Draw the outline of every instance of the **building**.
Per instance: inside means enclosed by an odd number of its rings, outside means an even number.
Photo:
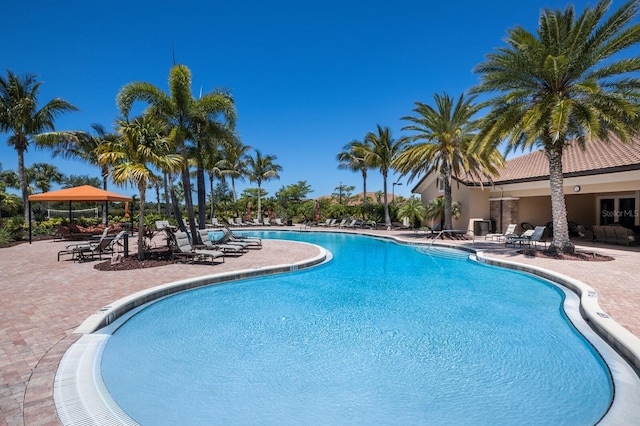
[[[625,144],[614,138],[610,142],[596,141],[587,144],[584,150],[575,144],[568,145],[563,155],[564,190],[568,221],[590,228],[595,225],[605,225],[617,222],[635,231],[640,231],[640,139],[634,144]],[[504,231],[509,223],[540,225],[545,225],[552,222],[548,161],[543,151],[539,150],[508,160],[497,178],[491,183],[482,184],[455,177],[452,183],[452,198],[461,204],[461,217],[452,225],[456,229],[467,229],[470,219],[486,219],[497,231]],[[427,204],[431,199],[443,195],[443,186],[438,176],[432,173],[426,176],[412,189],[413,193],[420,194],[423,203]]]

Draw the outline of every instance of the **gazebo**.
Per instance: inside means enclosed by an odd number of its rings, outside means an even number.
[[[72,201],[103,202],[128,202],[133,201],[131,197],[126,196],[94,187],[89,185],[70,188],[38,194],[33,194],[28,197],[28,208],[31,212],[31,201],[48,201],[59,202],[68,201],[70,211]],[[31,244],[32,236],[32,231],[31,216],[29,216],[29,241]]]

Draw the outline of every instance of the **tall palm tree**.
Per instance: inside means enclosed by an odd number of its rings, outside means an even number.
[[[543,148],[549,163],[549,174],[554,235],[549,251],[572,253],[575,249],[569,238],[567,215],[563,189],[562,158],[565,147],[573,143],[583,146],[597,137],[607,141],[612,134],[629,143],[640,125],[640,80],[637,73],[640,69],[640,57],[621,57],[623,50],[640,42],[640,24],[632,24],[639,14],[640,0],[628,1],[607,16],[612,0],[601,0],[592,8],[587,8],[577,17],[573,4],[568,6],[563,11],[546,9],[541,12],[537,33],[532,33],[519,26],[509,30],[506,39],[507,46],[487,55],[486,60],[475,68],[482,81],[473,92],[496,94],[488,101],[491,108],[483,127],[482,136],[487,140],[507,137],[510,148]]]
[[[237,202],[237,193],[235,187],[235,179],[244,179],[247,173],[247,161],[249,157],[248,153],[252,148],[251,146],[242,144],[242,142],[236,137],[230,141],[223,145],[222,161],[219,162],[219,167],[220,171],[223,176],[228,176],[231,178],[233,201]]]
[[[194,136],[195,143],[190,151],[190,157],[196,168],[196,175],[198,203],[199,227],[204,230],[206,218],[205,162],[213,157],[219,157],[220,141],[229,136],[232,131],[229,127],[212,120],[208,117],[203,117],[199,120],[195,120],[192,132]]]
[[[370,165],[371,168],[379,168],[383,178],[383,189],[384,205],[385,225],[388,229],[392,226],[389,212],[387,182],[388,173],[392,167],[392,163],[396,157],[400,154],[408,142],[405,138],[397,139],[392,139],[390,128],[377,125],[377,133],[373,132],[369,132],[365,137],[363,149],[365,156],[365,163]]]
[[[396,158],[392,165],[403,174],[409,174],[409,183],[418,176],[434,172],[438,174],[444,185],[444,229],[452,229],[452,190],[451,185],[453,176],[484,179],[485,174],[497,174],[497,166],[502,165],[503,158],[493,144],[471,144],[478,130],[478,122],[472,118],[479,110],[481,106],[473,104],[474,96],[466,99],[463,93],[456,102],[446,94],[434,94],[435,107],[416,101],[415,115],[401,118],[413,123],[402,128],[416,133],[409,140],[417,143],[410,146]]]
[[[104,126],[100,124],[91,124],[91,128],[94,134],[82,131],[45,133],[35,137],[38,142],[51,148],[53,153],[53,157],[60,156],[64,158],[71,158],[78,159],[92,165],[99,167],[102,179],[102,189],[108,190],[109,165],[105,164],[101,164],[98,160],[97,148],[103,143],[108,142],[114,142],[118,137],[117,133],[108,132]],[[102,223],[106,224],[107,220],[107,202],[105,202],[102,211]]]
[[[159,168],[165,170],[179,170],[183,168],[184,159],[178,154],[173,153],[171,145],[166,137],[166,129],[165,124],[149,114],[130,120],[125,118],[118,120],[116,124],[120,137],[114,142],[109,141],[101,145],[98,149],[98,158],[100,162],[109,165],[112,179],[117,184],[126,184],[131,183],[138,188],[140,200],[138,230],[138,259],[143,261],[145,253],[144,236],[144,218],[147,186],[149,182],[158,180],[154,173],[152,168]]]
[[[194,141],[195,137],[192,132],[195,122],[205,116],[213,118],[221,116],[232,128],[237,117],[232,96],[216,91],[212,92],[195,99],[191,92],[191,72],[185,65],[174,65],[170,71],[169,78],[169,94],[147,82],[135,82],[125,85],[118,94],[117,101],[120,110],[123,116],[127,117],[135,101],[144,101],[150,105],[149,113],[161,118],[171,126],[171,137],[179,153],[183,158],[183,168],[181,174],[183,187],[187,189],[191,187],[189,173],[187,141]],[[192,235],[196,235],[196,229],[192,196],[190,190],[185,190],[185,202],[189,224]]]
[[[365,160],[366,155],[366,146],[362,141],[354,140],[344,146],[342,151],[336,155],[339,162],[338,169],[346,169],[355,172],[359,172],[362,174],[363,182],[363,204],[366,204],[367,194],[366,184],[367,174],[369,167]]]
[[[247,158],[248,174],[250,181],[258,183],[258,200],[257,217],[260,222],[262,219],[262,210],[261,206],[262,190],[261,188],[262,182],[274,179],[279,179],[279,172],[283,169],[281,165],[276,164],[275,161],[278,158],[274,155],[267,155],[263,156],[259,150],[255,150],[255,157],[251,157]]]
[[[38,110],[38,93],[42,83],[37,81],[34,75],[28,74],[21,77],[8,70],[6,78],[0,76],[0,132],[10,133],[7,143],[14,147],[18,155],[18,176],[23,204],[25,221],[29,220],[27,183],[25,177],[24,154],[27,150],[35,135],[49,131],[55,131],[54,121],[57,116],[65,112],[78,110],[75,106],[60,98],[52,99]]]

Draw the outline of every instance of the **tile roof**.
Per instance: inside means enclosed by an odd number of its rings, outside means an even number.
[[[611,137],[609,143],[599,140],[584,144],[586,148],[582,149],[576,144],[572,144],[565,149],[563,155],[563,172],[564,176],[589,175],[633,169],[640,169],[640,140],[636,140],[634,144],[625,144],[615,137]],[[541,149],[521,156],[516,157],[507,161],[499,177],[495,178],[494,183],[504,183],[516,181],[531,181],[548,179],[549,173],[549,166],[547,158]]]

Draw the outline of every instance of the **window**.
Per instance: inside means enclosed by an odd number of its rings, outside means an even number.
[[[438,192],[444,192],[444,180],[440,178],[437,178],[437,182]]]
[[[639,225],[639,221],[636,198],[631,196],[610,196],[606,197],[598,198],[598,204],[599,209],[598,214],[599,220],[598,218],[599,225],[606,225],[615,223],[619,223],[624,226],[630,228]]]

